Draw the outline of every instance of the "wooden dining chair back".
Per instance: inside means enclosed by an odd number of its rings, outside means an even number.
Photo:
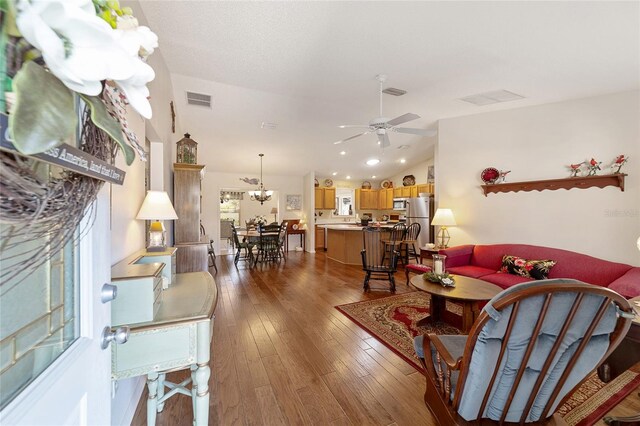
[[[388,256],[385,255],[387,245],[382,242],[389,239],[389,232],[379,227],[369,227],[362,230],[363,238],[363,248],[361,252],[361,257],[363,268],[365,275],[363,287],[365,291],[370,290],[370,279],[376,280],[382,278],[389,282],[389,290],[395,293],[395,280],[394,275],[396,271],[398,256],[397,250],[391,250]],[[385,261],[385,257],[387,257],[387,261]]]
[[[280,228],[278,242],[278,248],[279,250],[278,255],[282,258],[286,260],[285,246],[287,235],[288,229],[288,220],[283,220],[280,225]]]
[[[259,262],[279,260],[279,248],[278,243],[280,231],[280,225],[269,224],[258,228],[259,236],[257,247],[257,254],[253,264],[255,265]]]
[[[416,263],[420,263],[419,256],[415,246],[417,242],[421,231],[421,227],[420,223],[414,222],[407,226],[405,234],[402,243],[400,252],[404,259],[406,264],[410,263],[409,262],[409,258],[412,257],[415,259]]]
[[[209,267],[213,267],[217,273],[218,271],[216,263],[216,256],[214,248],[214,240],[210,238],[208,246]],[[206,236],[206,232],[205,228],[201,222],[200,225],[200,232],[202,236]]]
[[[232,236],[236,251],[234,258],[234,265],[238,266],[237,265],[240,260],[249,261],[250,265],[253,260],[253,248],[256,245],[249,240],[240,241],[236,229],[232,225]],[[244,251],[244,254],[241,252]]]
[[[398,223],[392,227],[387,236],[381,240],[383,251],[382,256],[383,254],[382,260],[383,264],[386,261],[390,262],[391,254],[395,251],[397,251],[399,255],[402,242],[405,236],[406,231],[406,227],[404,223]],[[398,254],[398,258],[404,263],[404,261]]]
[[[557,417],[552,415],[563,401],[601,364],[623,339],[630,327],[633,311],[627,299],[610,289],[567,279],[555,279],[518,284],[500,293],[485,305],[468,336],[451,336],[430,334],[416,337],[414,342],[419,357],[423,358],[427,379],[424,401],[441,425],[477,424],[482,421],[525,423],[553,423]]]

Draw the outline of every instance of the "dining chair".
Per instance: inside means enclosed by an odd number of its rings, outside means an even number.
[[[248,260],[250,265],[253,261],[253,249],[255,244],[248,240],[240,242],[238,237],[237,230],[232,225],[232,236],[236,250],[236,253],[234,257],[234,264],[236,267],[240,260]],[[242,257],[242,250],[246,251]]]
[[[279,250],[279,254],[286,262],[286,254],[285,249],[288,230],[288,220],[283,220],[280,224],[280,230],[278,242]]]
[[[381,262],[384,263],[387,257],[387,253],[391,254],[393,252],[400,252],[401,245],[405,235],[406,227],[404,223],[399,223],[394,225],[389,234],[386,238],[381,239],[383,249]],[[399,256],[400,260],[404,263],[403,257]]]
[[[365,275],[363,287],[365,291],[370,290],[370,280],[383,278],[389,281],[389,290],[394,293],[396,289],[394,275],[396,270],[399,253],[395,250],[391,251],[388,264],[384,262],[385,256],[385,245],[381,243],[382,239],[386,237],[387,232],[378,227],[369,227],[362,230],[363,238],[363,249],[361,253],[362,264]]]
[[[485,305],[468,336],[425,334],[414,339],[414,346],[426,372],[426,388],[424,400],[428,408],[441,425],[459,425],[512,422],[541,424],[545,422],[565,423],[552,414],[617,346],[628,332],[634,314],[629,302],[619,294],[607,288],[569,279],[553,279],[517,284],[501,292]]]
[[[415,222],[407,226],[400,248],[401,255],[404,260],[404,264],[407,265],[409,264],[409,257],[411,256],[415,259],[416,263],[420,263],[419,259],[419,255],[416,250],[415,245],[417,242],[418,237],[421,231],[421,227],[420,223]]]
[[[254,266],[259,262],[264,262],[278,260],[279,249],[278,242],[280,231],[280,225],[266,225],[258,229],[259,235],[257,246],[257,254],[254,260]]]

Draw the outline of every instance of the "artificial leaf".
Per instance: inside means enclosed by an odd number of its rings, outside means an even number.
[[[72,93],[61,81],[35,62],[30,61],[25,63],[15,76],[13,82],[13,87],[16,94],[16,100],[9,117],[9,126],[15,147],[24,154],[33,154],[40,153],[59,145],[74,134],[77,124],[77,119],[74,109],[74,98]]]
[[[120,125],[108,112],[101,98],[97,96],[91,96],[80,94],[81,98],[89,105],[91,112],[91,119],[95,125],[106,132],[119,146],[123,151],[127,165],[131,165],[135,157],[135,153],[131,147],[125,142]]]

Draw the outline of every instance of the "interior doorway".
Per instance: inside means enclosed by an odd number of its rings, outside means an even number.
[[[223,255],[236,253],[231,232],[231,224],[238,229],[245,229],[246,223],[259,217],[263,218],[267,223],[280,222],[279,205],[279,198],[278,191],[273,191],[271,199],[262,203],[251,199],[247,191],[235,188],[223,188],[220,192],[219,217],[219,234],[220,238],[219,245],[219,254]]]

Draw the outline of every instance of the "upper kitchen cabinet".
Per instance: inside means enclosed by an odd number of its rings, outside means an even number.
[[[380,189],[378,192],[378,210],[393,210],[393,205],[394,191],[391,187],[387,189]]]
[[[378,209],[378,190],[370,189],[356,189],[356,208],[360,210],[373,210]]]
[[[336,207],[335,202],[336,192],[335,188],[315,188],[315,209],[326,209],[335,210]]]
[[[418,194],[425,193],[433,194],[434,192],[434,184],[432,183],[428,183],[424,184],[418,184],[417,187],[417,192]]]

